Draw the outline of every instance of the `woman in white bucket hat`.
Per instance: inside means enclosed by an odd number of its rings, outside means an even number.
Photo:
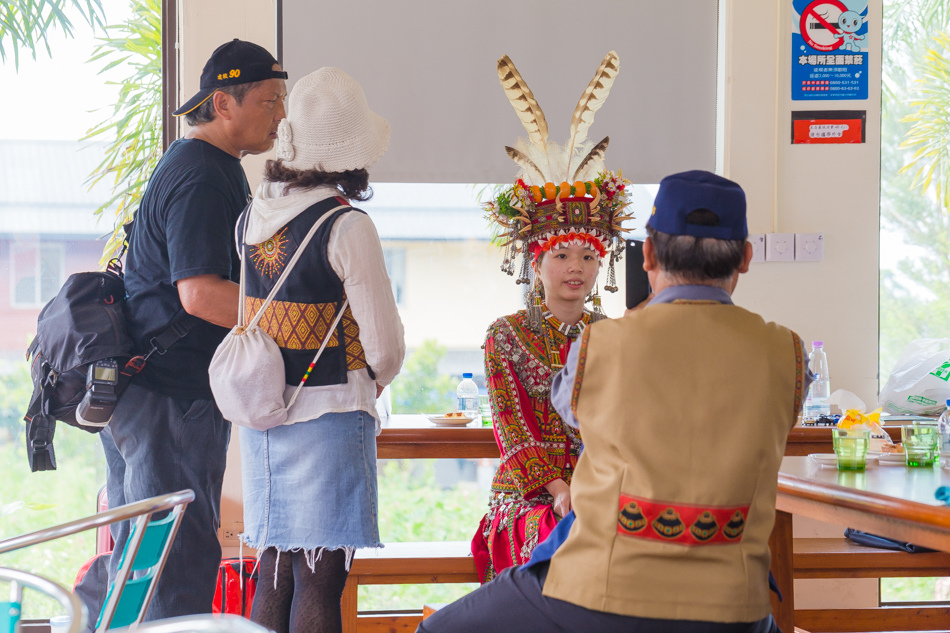
[[[287,113],[278,130],[277,159],[266,162],[265,178],[237,226],[238,247],[244,249],[245,313],[256,314],[301,242],[305,249],[261,317],[260,326],[276,341],[283,357],[286,384],[285,402],[302,382],[298,397],[290,402],[286,423],[263,432],[240,426],[244,511],[244,542],[260,551],[260,577],[250,619],[280,633],[341,630],[340,600],[355,548],[379,547],[375,438],[379,428],[374,399],[396,376],[405,355],[403,331],[375,226],[367,214],[349,206],[350,201],[366,201],[371,195],[367,168],[383,155],[389,143],[389,125],[370,110],[359,83],[337,68],[322,68],[296,82],[289,98]],[[318,219],[328,216],[307,243],[306,238]],[[315,352],[329,338],[323,353],[313,363]]]

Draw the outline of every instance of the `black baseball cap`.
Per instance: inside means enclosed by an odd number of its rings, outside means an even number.
[[[279,62],[263,47],[250,42],[235,39],[218,47],[213,53],[205,65],[201,75],[199,92],[173,113],[174,117],[187,114],[202,104],[220,88],[230,86],[251,83],[273,78],[287,80],[288,74],[284,71],[276,71],[271,68]]]
[[[748,235],[746,212],[746,198],[743,190],[737,183],[707,171],[694,170],[667,176],[661,181],[652,212],[647,225],[662,233],[728,240],[745,240]],[[711,211],[717,218],[716,225],[695,224],[687,222],[687,216],[693,211],[701,209]]]

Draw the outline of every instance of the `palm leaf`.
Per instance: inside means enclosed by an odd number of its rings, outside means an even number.
[[[50,54],[48,35],[53,30],[60,29],[69,37],[73,36],[74,26],[67,12],[78,11],[86,23],[95,30],[103,26],[104,14],[100,0],[1,0],[0,5],[0,60],[5,61],[12,51],[14,66],[18,69],[21,49],[28,51],[34,60],[40,48]]]

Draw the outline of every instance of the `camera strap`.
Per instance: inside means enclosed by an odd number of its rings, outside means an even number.
[[[145,368],[148,359],[154,354],[164,355],[170,347],[186,336],[198,323],[200,319],[184,312],[178,316],[161,332],[149,340],[151,347],[147,353],[130,358],[119,372],[117,388],[117,394],[121,395],[133,378]]]

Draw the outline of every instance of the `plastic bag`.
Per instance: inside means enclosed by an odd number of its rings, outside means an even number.
[[[902,415],[937,415],[945,409],[946,400],[950,397],[950,339],[920,339],[912,342],[905,348],[880,394],[879,404],[888,413]]]

